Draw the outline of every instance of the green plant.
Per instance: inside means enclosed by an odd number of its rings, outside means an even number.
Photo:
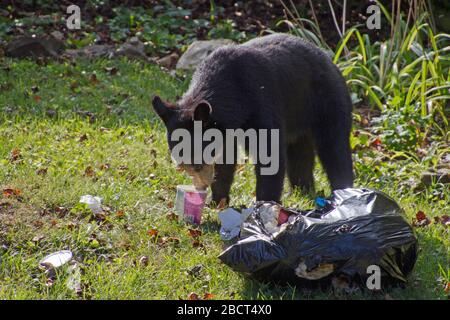
[[[422,7],[411,4],[406,19],[400,12],[397,0],[393,0],[392,8],[398,10],[392,14],[378,1],[377,2],[391,27],[391,37],[384,41],[372,42],[369,36],[359,31],[359,26],[355,26],[342,33],[342,38],[333,54],[333,62],[337,64],[346,78],[352,93],[353,101],[376,107],[381,111],[394,110],[403,114],[402,118],[404,123],[419,117],[429,125],[442,134],[448,131],[448,110],[450,72],[450,35],[441,33],[435,34],[431,25],[429,12],[419,12]],[[330,48],[323,39],[320,32],[320,27],[317,22],[299,17],[295,8],[287,12],[292,20],[283,20],[279,23],[287,23],[293,33],[312,42],[330,52]],[[391,119],[385,125],[395,125],[394,129],[404,124]],[[356,45],[348,50],[348,45],[351,39],[356,40]],[[402,134],[412,131],[406,130]]]

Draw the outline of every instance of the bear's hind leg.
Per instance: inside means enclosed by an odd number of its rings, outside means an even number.
[[[326,172],[331,185],[332,190],[348,188],[353,186],[353,175],[351,151],[349,140],[349,130],[346,130],[335,125],[316,133],[315,140],[317,153]]]

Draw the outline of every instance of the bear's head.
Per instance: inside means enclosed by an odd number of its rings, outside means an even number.
[[[205,163],[203,157],[203,151],[209,142],[204,142],[201,136],[194,135],[194,124],[201,122],[202,133],[209,128],[213,128],[215,124],[211,117],[212,109],[211,105],[206,101],[194,102],[187,106],[182,106],[164,101],[158,96],[154,96],[152,103],[155,111],[163,122],[166,128],[168,145],[173,159],[177,166],[177,169],[184,171],[193,179],[194,186],[199,189],[205,189],[212,184],[214,177],[214,165],[210,163]],[[179,148],[181,131],[184,140],[186,133],[191,137],[188,142],[184,141],[184,148]],[[178,157],[173,156],[176,151]],[[182,154],[187,151],[189,154]],[[186,147],[191,150],[186,150]]]

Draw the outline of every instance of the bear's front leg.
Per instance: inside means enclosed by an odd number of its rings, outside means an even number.
[[[258,164],[255,165],[256,183],[256,201],[274,201],[279,203],[281,196],[283,188],[285,173],[285,169],[284,158],[280,158],[279,167],[277,171],[273,174],[265,174],[260,170],[265,167]]]
[[[214,169],[215,173],[214,174],[214,180],[211,185],[212,195],[212,204],[218,205],[224,198],[227,205],[231,199],[229,195],[233,179],[236,166],[235,164],[215,164]]]

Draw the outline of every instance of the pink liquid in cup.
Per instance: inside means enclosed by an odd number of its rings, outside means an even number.
[[[201,222],[202,211],[205,204],[207,194],[207,190],[197,190],[194,186],[180,185],[177,186],[176,205],[176,210],[179,216],[184,220],[188,222],[196,224],[200,224]]]

